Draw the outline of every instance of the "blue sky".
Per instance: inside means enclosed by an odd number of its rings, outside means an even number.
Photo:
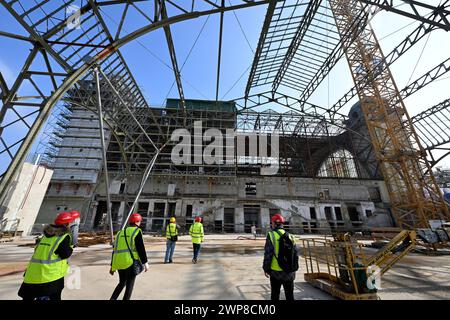
[[[179,65],[182,66],[203,25],[206,25],[182,70],[183,87],[186,98],[197,99],[215,99],[219,16],[214,15],[209,17],[203,17],[171,26]],[[225,13],[220,90],[219,97],[228,100],[243,96],[248,76],[248,69],[251,65],[258,41],[267,6],[259,6],[237,11]],[[174,78],[163,30],[161,29],[146,35],[122,48],[121,51],[149,103],[155,106],[164,105],[166,97],[178,97],[176,85],[173,85]],[[391,70],[399,88],[401,89],[431,68],[448,58],[450,51],[450,34],[439,30],[433,32],[394,64]],[[371,22],[385,54],[389,53],[402,39],[420,24],[414,20],[381,11]],[[342,59],[310,99],[313,103],[324,106],[331,105],[353,86],[346,60]],[[10,87],[27,56],[29,46],[25,43],[15,40],[0,38],[0,68]],[[444,79],[433,84],[405,100],[410,115],[416,114],[440,102],[449,97],[450,79],[448,74]],[[5,9],[0,7],[0,30],[26,35],[25,31],[20,28]],[[117,8],[112,7],[104,10],[105,21],[114,33],[120,17]],[[130,10],[130,14],[123,32],[127,33],[146,22],[135,10]],[[441,163],[450,167],[450,159],[448,158]],[[21,94],[33,94],[30,87]],[[439,4],[440,0],[430,0],[426,3]],[[145,9],[145,3],[138,7]]]

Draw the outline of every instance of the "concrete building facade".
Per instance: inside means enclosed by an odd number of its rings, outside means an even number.
[[[171,216],[176,216],[180,225],[187,229],[197,215],[204,217],[205,227],[211,232],[249,232],[253,223],[263,232],[268,228],[271,215],[279,212],[286,218],[289,228],[298,233],[327,233],[340,229],[359,231],[372,226],[392,226],[388,208],[389,198],[382,178],[366,166],[368,156],[358,151],[359,142],[354,148],[353,135],[344,129],[330,126],[319,121],[292,114],[284,115],[272,111],[260,113],[237,114],[233,103],[195,100],[187,100],[188,123],[183,122],[181,103],[176,99],[169,99],[166,108],[140,109],[134,114],[141,117],[141,122],[147,133],[158,145],[166,140],[174,130],[198,121],[203,123],[202,135],[207,129],[216,128],[221,132],[234,129],[244,133],[249,131],[270,132],[278,127],[283,129],[280,135],[279,173],[273,176],[265,176],[258,174],[263,165],[260,158],[254,156],[249,164],[235,156],[235,162],[230,165],[174,165],[171,161],[171,145],[162,152],[149,179],[145,184],[135,210],[144,216],[143,231],[157,233],[163,230]],[[38,218],[38,223],[50,222],[60,211],[79,210],[82,214],[82,230],[106,230],[107,221],[106,192],[103,171],[98,117],[94,113],[78,106],[70,105],[68,113],[63,116],[62,128],[54,145],[59,150],[53,156],[52,166],[54,173]],[[105,130],[113,223],[114,229],[120,228],[129,212],[137,193],[144,169],[154,151],[149,143],[136,147],[135,141],[142,141],[142,133],[131,126],[132,119],[124,114],[123,121],[111,130]],[[168,132],[168,137],[162,136],[160,132]],[[201,141],[202,147],[206,146],[205,141]]]
[[[178,223],[187,228],[196,216],[203,216],[206,229],[212,232],[248,232],[253,222],[262,232],[269,227],[271,214],[281,213],[286,219],[290,228],[298,233],[325,233],[342,228],[360,230],[369,227],[391,226],[392,222],[387,209],[388,199],[384,182],[369,180],[323,179],[297,178],[255,177],[224,177],[218,178],[154,176],[146,184],[135,211],[144,216],[143,231],[158,233],[165,228],[171,215],[177,217]],[[77,209],[83,211],[82,228],[89,230],[101,230],[106,225],[106,195],[104,191],[104,182],[102,178],[92,199],[84,198],[83,190],[78,190],[79,196],[71,191],[50,188],[42,208],[40,218],[49,220],[61,210]],[[115,230],[120,228],[134,200],[139,183],[139,178],[127,181],[111,181],[112,212]]]

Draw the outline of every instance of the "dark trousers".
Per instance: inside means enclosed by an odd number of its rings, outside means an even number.
[[[199,244],[193,243],[193,258],[196,259],[197,259],[200,252],[201,244]]]
[[[119,270],[118,269],[119,277],[119,283],[116,287],[110,299],[113,300],[117,300],[124,287],[126,287],[124,297],[123,295],[123,300],[130,300],[132,293],[136,277],[137,276],[133,274],[132,266],[127,269]]]
[[[294,300],[294,294],[293,296],[294,286],[294,281],[282,281],[278,280],[271,276],[270,278],[271,288],[271,300],[279,300],[281,286],[283,285],[284,290],[286,298],[286,300]]]

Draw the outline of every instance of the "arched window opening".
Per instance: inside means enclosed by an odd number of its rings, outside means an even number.
[[[356,164],[353,156],[348,150],[342,149],[335,152],[328,157],[322,164],[318,172],[318,177],[348,178],[358,178],[358,172],[357,174]]]

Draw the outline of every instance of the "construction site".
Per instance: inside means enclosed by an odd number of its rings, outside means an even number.
[[[136,278],[132,300],[271,300],[271,283],[262,268],[275,218],[281,216],[284,230],[295,238],[299,265],[294,282],[294,300],[450,300],[450,69],[450,0],[423,1],[315,0],[150,0],[128,1],[90,0],[0,0],[0,194],[0,300],[16,300],[25,274],[45,232],[62,213],[78,212],[77,242],[68,261],[70,269],[65,278],[64,300],[108,300],[119,279],[108,273],[123,230],[137,213],[150,268]],[[173,257],[167,265],[168,231],[175,220],[178,229]],[[198,263],[195,251],[193,228],[202,221],[201,251]]]

